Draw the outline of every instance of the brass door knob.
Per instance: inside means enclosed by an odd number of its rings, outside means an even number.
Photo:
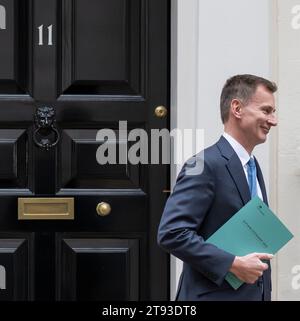
[[[168,111],[166,107],[162,106],[159,106],[155,108],[155,113],[156,117],[161,118],[163,118],[167,116]]]
[[[111,211],[111,207],[110,204],[109,204],[105,202],[102,202],[98,204],[96,208],[97,214],[101,216],[105,216],[109,215]]]

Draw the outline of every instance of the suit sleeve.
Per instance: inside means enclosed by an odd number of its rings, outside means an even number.
[[[163,249],[189,264],[198,271],[217,285],[221,285],[234,259],[233,255],[218,248],[211,244],[205,243],[204,238],[197,234],[214,200],[215,192],[215,181],[213,172],[205,162],[201,174],[195,174],[191,171],[191,167],[196,165],[187,162],[184,166],[179,175],[173,192],[167,202],[163,213],[158,231],[158,243]]]

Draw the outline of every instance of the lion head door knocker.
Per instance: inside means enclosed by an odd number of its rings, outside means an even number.
[[[33,139],[35,144],[41,148],[48,150],[56,146],[60,138],[59,130],[56,128],[55,111],[52,107],[39,107],[36,111],[34,118],[35,120],[35,124],[33,134]]]

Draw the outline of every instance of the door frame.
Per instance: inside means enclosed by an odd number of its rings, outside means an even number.
[[[171,61],[170,102],[170,130],[176,129],[183,130],[188,128],[194,131],[197,127],[198,112],[197,108],[198,104],[198,95],[197,91],[198,85],[198,68],[199,32],[199,20],[197,16],[199,8],[198,0],[171,0],[171,52],[170,57]],[[179,279],[182,268],[182,261],[171,255],[170,260],[170,300],[174,300]],[[171,180],[170,185],[172,190],[175,183],[176,178],[182,166],[171,163],[170,169],[171,173],[170,178]]]

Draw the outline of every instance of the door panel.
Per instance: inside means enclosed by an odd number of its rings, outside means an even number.
[[[23,129],[16,130],[12,129],[0,129],[0,135],[1,139],[0,144],[0,188],[8,187],[13,188],[25,188],[27,180],[27,172],[26,161],[24,162],[27,158],[27,150],[26,146],[27,144],[26,139],[27,141],[26,131]]]
[[[0,252],[8,241],[15,250],[14,255],[0,256],[0,266],[6,266],[8,287],[0,292],[0,299],[21,300],[159,300],[168,298],[168,256],[159,249],[156,243],[157,228],[166,198],[163,190],[168,189],[168,165],[124,162],[132,147],[148,150],[150,160],[151,143],[149,138],[140,141],[129,138],[132,130],[150,135],[152,129],[163,129],[169,127],[169,117],[157,118],[154,113],[156,105],[169,105],[169,0],[0,0],[0,5],[6,10],[6,28],[0,28],[1,51],[0,59]],[[40,197],[54,199],[64,197],[74,198],[74,220],[34,219],[18,219],[18,197]],[[106,144],[116,150],[116,161],[108,164],[101,163],[96,153]],[[53,118],[37,118],[36,109],[45,106],[53,108],[55,114]],[[59,143],[53,147],[42,148],[35,141],[53,141],[57,138]],[[104,217],[99,209],[99,203],[109,204],[111,211]],[[14,290],[12,280],[23,279],[19,290]],[[109,130],[111,135],[105,138],[98,136],[99,130]],[[23,260],[19,268],[15,268],[12,260]]]
[[[95,140],[98,130],[92,129],[66,129],[62,131],[61,149],[65,152],[60,153],[61,157],[60,164],[61,168],[60,172],[61,174],[59,186],[60,189],[68,188],[73,189],[77,188],[82,189],[89,189],[87,188],[100,189],[106,188],[113,189],[117,188],[126,189],[141,188],[141,184],[145,170],[141,170],[143,166],[139,164],[135,165],[131,164],[118,164],[119,155],[118,151],[124,147],[128,152],[128,148],[126,145],[127,141],[121,140]],[[98,148],[106,141],[116,152],[115,164],[104,164],[100,166],[95,156]],[[113,131],[116,138],[120,136],[118,131]]]
[[[139,270],[139,244],[138,240],[114,239],[86,239],[74,238],[72,239],[61,239],[61,254],[57,261],[61,264],[58,268],[60,272],[59,276],[58,293],[58,298],[64,300],[138,300]]]
[[[1,65],[0,72],[0,94],[28,94],[28,87],[26,82],[27,70],[26,54],[27,50],[27,45],[24,33],[22,32],[23,28],[26,30],[27,26],[26,6],[25,1],[17,0],[1,0],[1,4],[3,9],[3,14],[2,18],[5,22],[0,30],[0,41],[1,45],[0,56]]]
[[[143,86],[141,82],[145,73],[141,53],[145,52],[145,40],[144,28],[140,27],[146,24],[140,10],[145,6],[145,1],[135,0],[91,0],[87,2],[83,0],[79,1],[64,0],[62,7],[62,39],[61,43],[62,49],[62,88],[61,93],[68,95],[139,95]]]
[[[32,243],[30,239],[30,235],[24,236],[27,238],[18,237],[20,238],[5,238],[8,236],[1,233],[0,236],[0,300],[6,301],[11,300],[28,300],[32,295],[31,291],[33,290],[29,283],[31,267],[29,265],[29,257],[31,260],[30,249]]]

